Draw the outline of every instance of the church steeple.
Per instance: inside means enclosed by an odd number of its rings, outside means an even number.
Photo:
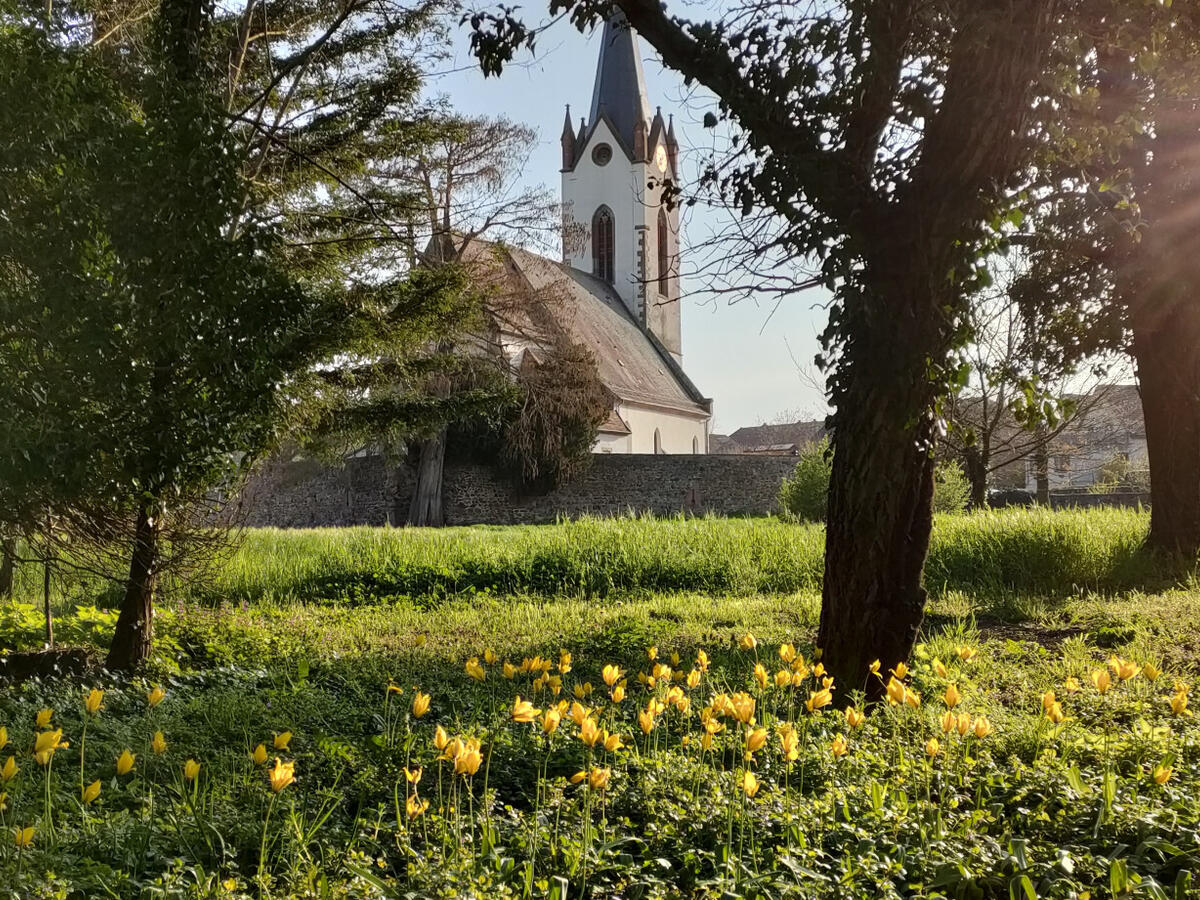
[[[608,118],[625,150],[636,158],[639,127],[643,144],[649,116],[649,106],[636,36],[622,12],[617,10],[608,19],[604,25],[590,111],[589,121],[593,128],[602,115]]]

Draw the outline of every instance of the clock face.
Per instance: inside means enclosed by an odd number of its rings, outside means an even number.
[[[660,145],[656,150],[654,159],[657,167],[661,172],[665,172],[667,168],[667,154],[665,148]]]

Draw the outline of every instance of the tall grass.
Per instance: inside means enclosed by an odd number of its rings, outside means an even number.
[[[237,552],[204,582],[181,589],[188,599],[210,602],[311,601],[350,603],[405,601],[427,604],[449,596],[524,594],[604,598],[635,592],[786,593],[820,590],[823,564],[823,527],[771,519],[641,518],[585,519],[547,526],[463,527],[413,530],[364,527],[304,530],[257,529],[249,531]],[[1067,593],[1120,590],[1146,586],[1157,568],[1141,549],[1148,523],[1146,514],[1121,508],[1060,511],[1019,509],[937,517],[925,576],[931,591]],[[81,582],[66,586],[76,601],[103,602],[106,597],[95,583]],[[41,579],[31,568],[19,580],[24,599],[32,599]]]

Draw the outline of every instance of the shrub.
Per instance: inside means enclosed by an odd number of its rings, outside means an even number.
[[[934,475],[933,511],[944,513],[960,513],[966,509],[970,498],[970,483],[959,465],[949,461],[943,461],[936,464]]]
[[[823,438],[818,442],[807,446],[801,453],[793,473],[782,482],[779,498],[779,505],[785,517],[800,521],[821,522],[825,520],[832,459],[827,438]]]

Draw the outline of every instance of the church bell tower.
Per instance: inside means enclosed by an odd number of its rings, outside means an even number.
[[[563,257],[566,264],[609,283],[637,322],[655,337],[679,362],[681,358],[679,261],[679,212],[661,203],[663,180],[677,181],[678,146],[672,122],[664,120],[660,109],[650,115],[636,34],[619,11],[610,16],[603,29],[589,116],[575,129],[568,106],[562,136]]]

